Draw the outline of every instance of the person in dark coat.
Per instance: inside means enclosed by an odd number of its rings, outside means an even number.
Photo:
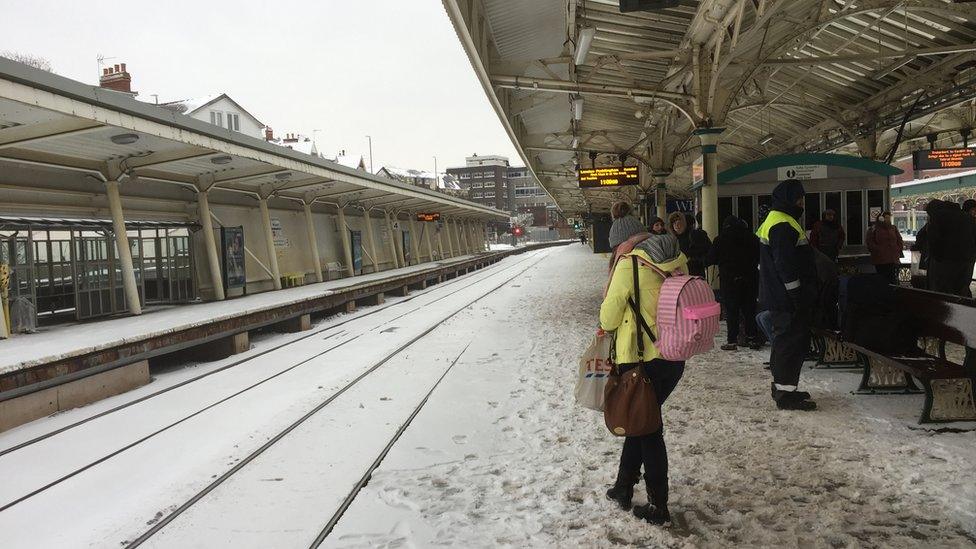
[[[925,227],[928,256],[927,281],[929,290],[949,294],[972,297],[970,286],[973,274],[973,259],[976,255],[976,224],[972,222],[972,217],[965,214],[956,203],[938,200],[933,200],[926,207],[928,221]]]
[[[889,284],[898,285],[898,272],[901,266],[901,260],[903,252],[903,241],[899,231],[891,222],[891,213],[886,211],[878,215],[874,224],[867,230],[866,243],[870,253],[871,261],[875,268],[877,273],[886,279]]]
[[[711,241],[705,231],[695,228],[695,217],[690,214],[683,214],[679,212],[672,212],[668,219],[668,230],[678,239],[681,251],[688,259],[688,271],[690,275],[705,277],[705,258],[711,245]]]
[[[730,214],[724,221],[720,232],[713,242],[706,258],[706,266],[717,265],[719,269],[720,290],[722,302],[725,311],[727,327],[727,343],[720,348],[729,351],[736,350],[740,328],[740,315],[744,320],[744,332],[751,348],[758,349],[760,345],[755,320],[758,289],[759,240],[748,228],[745,222]]]
[[[817,221],[812,228],[810,236],[810,244],[815,248],[819,250],[833,261],[836,261],[845,241],[846,234],[840,223],[836,221],[836,213],[833,209],[828,209],[823,212],[821,220]]]
[[[777,185],[772,194],[773,208],[757,232],[760,242],[760,309],[770,312],[772,349],[770,359],[770,367],[773,377],[771,392],[778,409],[811,410],[817,408],[808,393],[797,390],[803,362],[810,348],[810,330],[819,284],[813,249],[801,224],[805,192],[802,183],[797,180],[787,180]]]

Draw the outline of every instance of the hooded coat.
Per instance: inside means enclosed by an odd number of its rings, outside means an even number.
[[[976,256],[976,238],[974,238],[974,225],[971,218],[961,210],[958,204],[940,200],[933,200],[924,208],[928,214],[928,221],[925,228],[929,259],[942,262],[966,261]]]
[[[836,259],[840,251],[844,244],[846,235],[842,225],[837,221],[835,212],[835,220],[827,220],[827,211],[833,212],[833,210],[826,210],[822,215],[821,220],[817,221],[812,228],[810,236],[810,241],[811,245],[832,259]]]
[[[802,184],[796,180],[787,180],[777,185],[772,194],[773,207],[770,215],[760,228],[757,234],[760,238],[760,310],[793,312],[799,309],[808,313],[812,311],[818,288],[817,270],[812,247],[802,231],[797,231],[789,222],[772,220],[776,211],[793,218],[797,224],[801,223],[803,208],[795,204],[805,194]],[[763,242],[764,228],[767,235]]]
[[[900,263],[903,251],[903,240],[897,228],[892,224],[879,219],[867,232],[866,241],[871,257],[872,264],[877,265],[893,264]]]
[[[615,362],[619,364],[639,363],[637,340],[637,320],[633,309],[628,302],[634,291],[632,254],[653,264],[665,273],[681,272],[687,263],[686,257],[679,252],[675,257],[654,259],[651,254],[654,248],[649,244],[656,238],[672,238],[663,234],[644,241],[631,252],[623,255],[613,272],[608,289],[600,310],[600,324],[602,329],[615,332],[614,342]],[[651,330],[657,333],[656,322],[657,305],[664,278],[651,268],[638,265],[638,282],[640,290],[640,307],[642,316]],[[648,335],[644,332],[644,363],[659,358],[660,354]]]
[[[706,265],[719,265],[719,278],[723,280],[747,277],[754,279],[758,277],[759,251],[760,240],[748,229],[745,223],[733,215],[728,215],[724,221],[720,232],[713,242],[706,259]]]

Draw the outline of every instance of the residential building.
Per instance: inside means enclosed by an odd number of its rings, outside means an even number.
[[[390,166],[384,166],[375,174],[405,183],[430,189],[461,197],[465,194],[458,182],[456,177],[450,174],[435,174],[428,171],[412,169],[403,169]]]
[[[457,178],[461,187],[467,194],[469,200],[490,207],[509,212],[515,212],[514,199],[514,194],[510,188],[508,176],[509,162],[507,157],[494,155],[486,156],[474,155],[466,158],[466,167],[448,168],[447,173]]]
[[[368,172],[363,156],[350,153],[343,149],[336,156],[333,161],[343,166],[355,169],[361,171]]]
[[[264,134],[265,140],[271,143],[313,156],[318,157],[322,157],[312,139],[300,134],[286,133],[282,138],[276,138],[271,127],[264,127]]]
[[[266,125],[257,119],[225,93],[197,98],[179,100],[160,103],[159,106],[184,115],[257,138],[266,138],[265,131]]]

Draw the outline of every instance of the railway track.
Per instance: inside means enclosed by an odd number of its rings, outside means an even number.
[[[17,444],[0,450],[0,458],[6,455],[28,447],[44,440],[71,430],[90,422],[152,399],[169,392],[186,386],[211,376],[242,365],[279,350],[296,344],[364,318],[428,295],[437,291],[464,282],[468,283],[461,286],[454,291],[428,303],[439,301],[479,282],[480,278],[472,279],[465,275],[436,285],[397,301],[379,306],[373,306],[362,312],[334,324],[312,329],[307,333],[237,360],[225,365],[101,412]],[[469,276],[490,275],[514,268],[536,256],[543,251],[539,250],[527,254],[514,263],[503,266],[496,264],[484,268]],[[420,309],[422,306],[411,309],[387,322],[391,322]],[[334,334],[327,335],[326,339],[340,335],[338,331]],[[6,507],[0,507],[1,511]]]
[[[367,378],[385,364],[408,349],[420,342],[436,329],[465,309],[485,298],[537,264],[543,258],[539,258],[481,295],[459,307],[453,312],[383,357],[350,382],[324,400],[248,455],[178,507],[163,517],[148,530],[125,546],[129,548],[139,547],[165,528],[173,521],[235,475],[297,428],[324,409],[343,394]],[[342,503],[316,537],[311,546],[315,548],[320,546],[368,480],[370,476],[423,407],[437,387],[463,355],[470,344],[470,341],[453,359],[448,366],[388,442],[380,453],[354,485]]]
[[[511,265],[500,267],[491,267],[473,275],[474,279],[464,277],[434,287],[431,292],[425,292],[327,327],[242,360],[188,380],[41,436],[5,451],[0,456],[11,453],[89,422],[132,406],[232,367],[242,364],[274,351],[327,332],[331,332],[325,339],[338,338],[335,344],[278,372],[193,412],[70,472],[3,505],[0,513],[34,497],[167,431],[228,401],[317,358],[321,357],[387,324],[493,277],[502,276],[513,270],[517,271],[486,292],[479,292],[478,296],[459,307],[452,308],[452,312],[378,361],[296,421],[291,424],[228,471],[223,474],[168,516],[156,524],[153,529],[136,540],[140,544],[214,489],[298,426],[324,408],[336,398],[360,382],[388,361],[426,336],[458,313],[506,284],[536,264],[547,252],[540,250]],[[414,299],[427,296],[452,284],[462,284],[452,291],[410,309],[393,318],[363,330],[358,334],[343,338],[348,333],[338,327],[396,306],[400,306]],[[519,270],[527,261],[531,264]]]

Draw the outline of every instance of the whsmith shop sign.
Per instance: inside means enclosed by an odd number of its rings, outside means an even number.
[[[616,167],[580,168],[578,174],[580,188],[592,188],[613,187],[631,185],[637,185],[639,181],[639,172],[638,166],[622,166]]]

